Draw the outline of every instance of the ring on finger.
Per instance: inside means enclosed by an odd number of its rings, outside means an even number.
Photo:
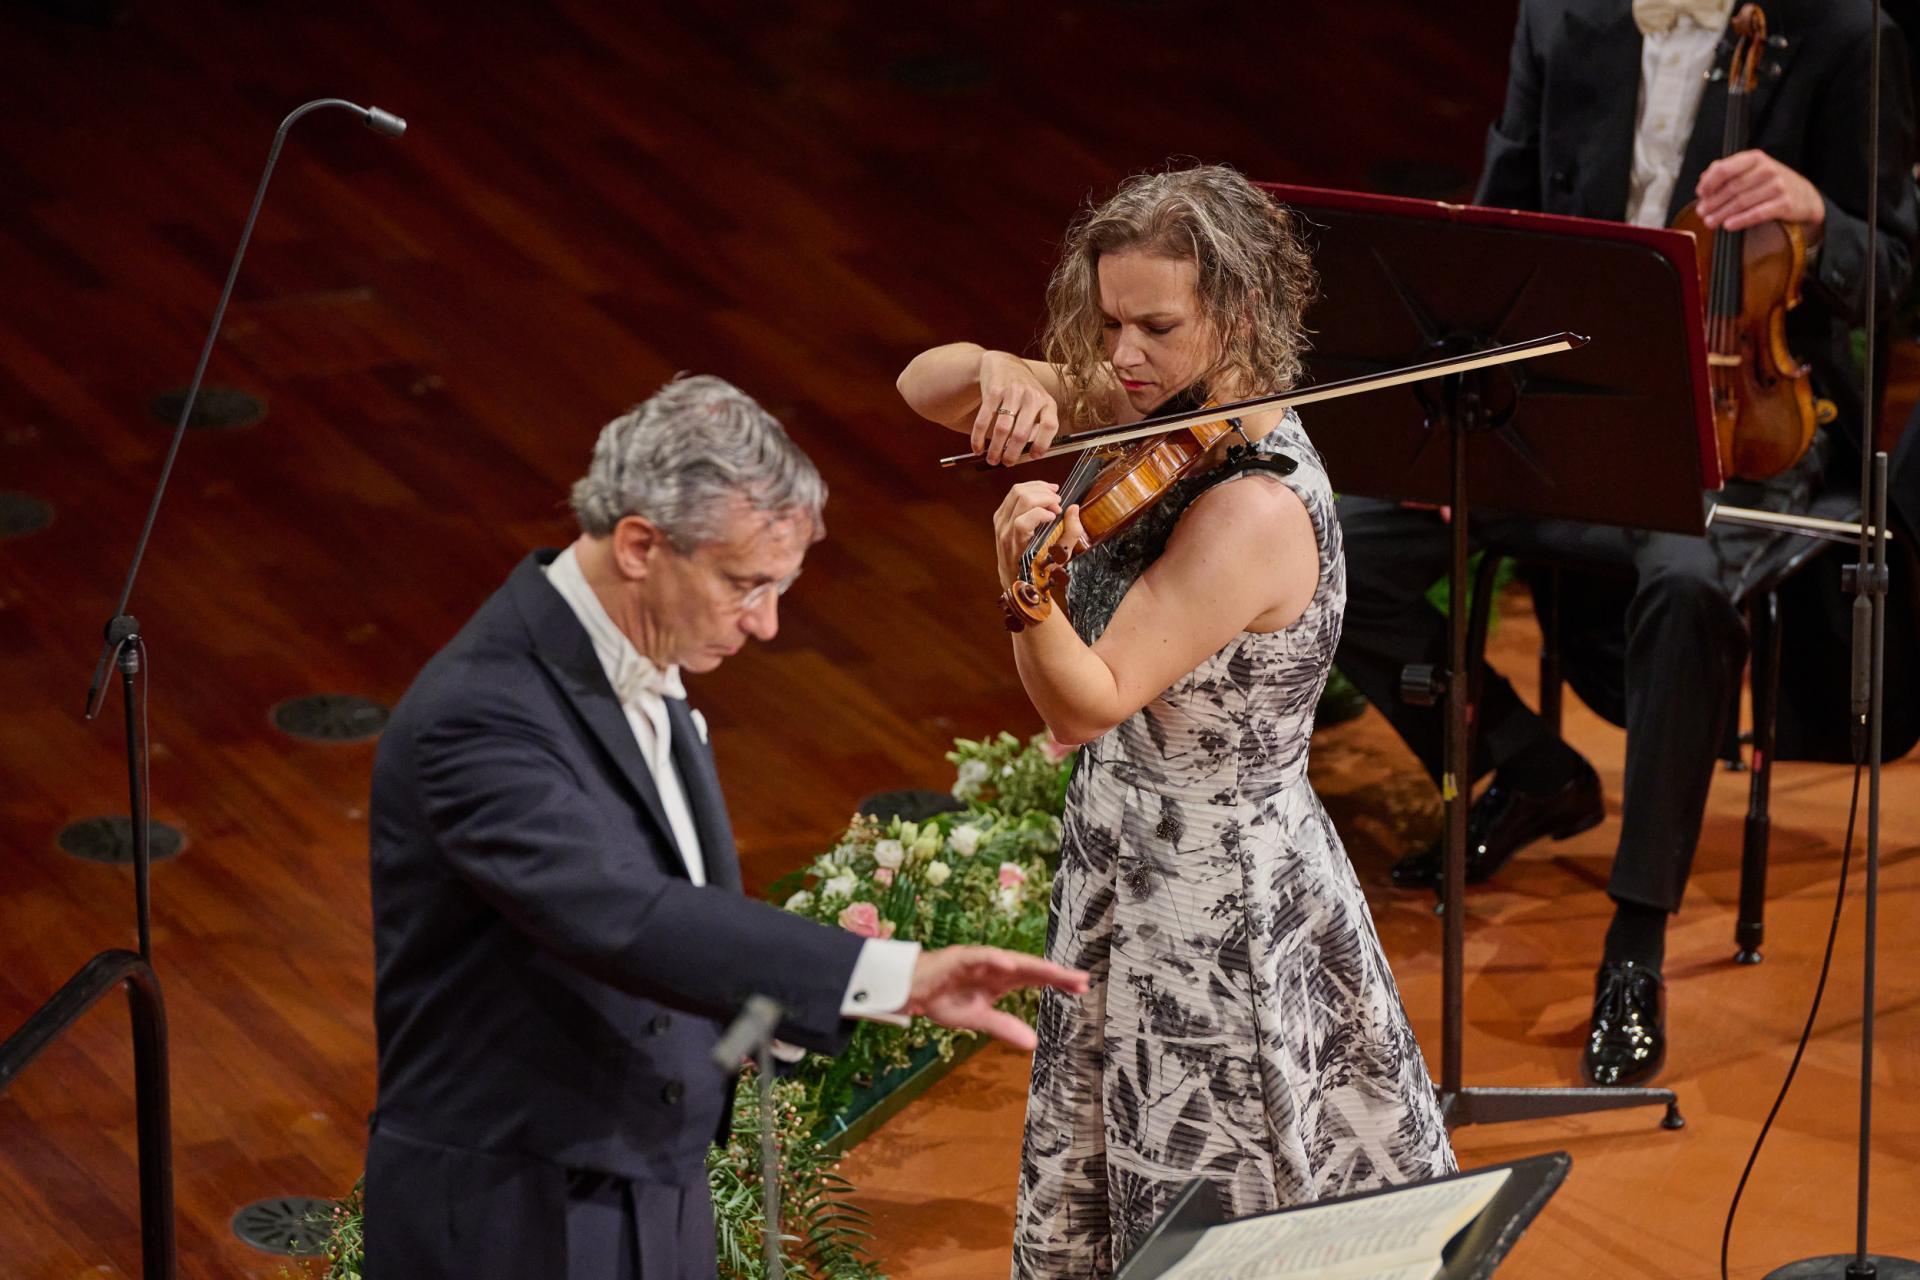
[[[1015,410],[1005,407],[1000,407],[995,410],[995,416],[1001,415],[1015,416]]]

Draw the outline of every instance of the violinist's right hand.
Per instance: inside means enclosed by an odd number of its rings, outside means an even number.
[[[971,431],[971,449],[985,454],[987,462],[996,465],[1014,465],[1025,455],[1042,458],[1059,430],[1059,412],[1055,399],[1025,360],[1005,352],[987,350],[980,353],[980,406]]]

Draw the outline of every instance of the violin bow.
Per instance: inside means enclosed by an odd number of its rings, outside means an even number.
[[[1213,422],[1265,408],[1288,408],[1534,358],[1585,346],[1589,337],[1565,331],[1460,356],[1441,358],[1380,373],[1365,375],[1298,390],[1289,391],[1148,419],[1118,427],[1089,430],[1056,439],[1047,449],[1046,459],[1091,448],[1122,443],[1202,423]],[[941,458],[940,465],[948,468],[974,462],[987,469],[983,453],[968,453]],[[1013,466],[1040,460],[1029,456]]]

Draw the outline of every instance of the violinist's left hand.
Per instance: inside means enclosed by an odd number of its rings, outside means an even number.
[[[1810,241],[1818,243],[1824,223],[1825,204],[1821,193],[1806,177],[1761,150],[1751,148],[1715,161],[1703,172],[1696,188],[1696,210],[1709,228],[1740,231],[1770,220],[1801,223],[1806,229]]]
[[[1029,481],[1013,486],[996,512],[994,522],[999,578],[1004,591],[1019,577],[1022,557],[1035,532],[1060,514],[1058,486],[1048,481]],[[1068,508],[1061,540],[1063,546],[1078,546],[1084,539],[1076,505]]]

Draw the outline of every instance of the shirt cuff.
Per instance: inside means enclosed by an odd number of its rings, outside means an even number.
[[[911,1019],[904,1011],[910,997],[913,973],[921,948],[917,942],[869,938],[863,944],[841,1006],[842,1017],[859,1018],[901,1026],[909,1025]]]

